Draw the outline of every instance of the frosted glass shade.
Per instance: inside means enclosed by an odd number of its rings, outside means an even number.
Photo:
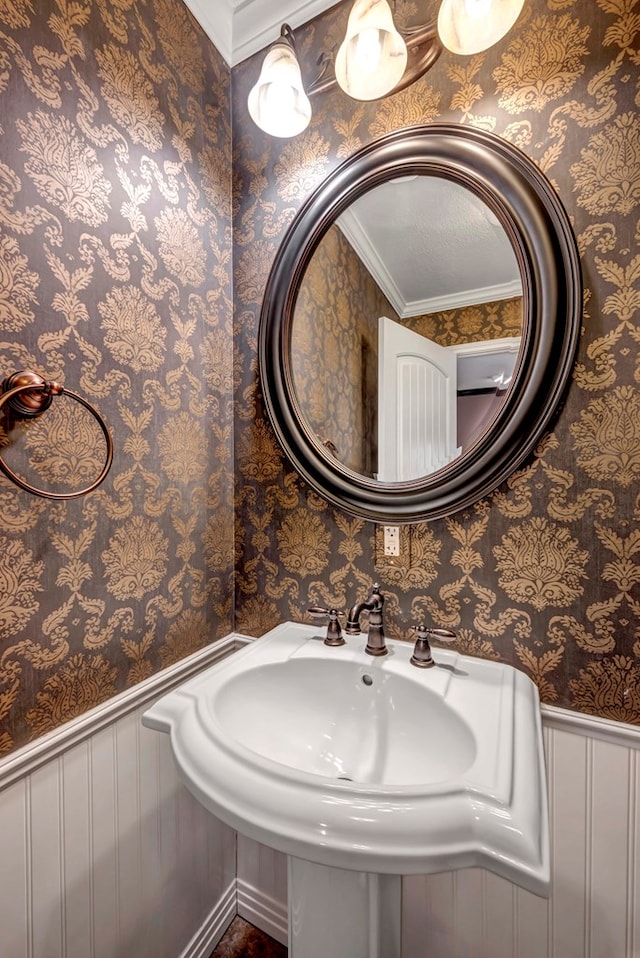
[[[311,105],[303,86],[300,68],[294,51],[288,41],[284,39],[273,44],[265,58],[259,78],[248,97],[248,109],[251,117],[258,127],[269,135],[286,138],[299,134],[308,126],[311,116]]]
[[[524,0],[443,0],[438,14],[438,34],[443,45],[449,50],[457,54],[468,55],[477,53],[489,48],[504,36],[516,22],[524,4]]]
[[[385,96],[399,83],[405,71],[407,60],[407,50],[405,42],[395,27],[390,7],[386,0],[356,0],[350,14],[345,38],[338,51],[335,62],[335,72],[337,83],[351,97],[358,100],[373,100]]]

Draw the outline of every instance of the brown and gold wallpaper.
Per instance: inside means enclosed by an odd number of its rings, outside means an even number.
[[[638,37],[640,5],[634,0],[529,0],[510,35],[486,53],[461,59],[445,52],[426,76],[405,91],[377,103],[354,103],[336,89],[314,100],[311,126],[290,142],[271,139],[250,123],[245,98],[259,71],[261,57],[254,57],[233,70],[234,270],[235,345],[238,368],[235,441],[237,558],[236,627],[258,635],[285,618],[304,620],[308,604],[347,607],[378,578],[387,596],[388,633],[407,637],[410,625],[423,618],[457,631],[460,651],[510,662],[534,678],[545,702],[640,724],[640,367],[638,360],[640,301],[640,98]],[[331,169],[363,144],[393,129],[437,120],[483,127],[517,145],[544,171],[568,208],[581,252],[585,292],[583,334],[570,388],[560,415],[529,461],[491,497],[450,518],[412,526],[403,565],[390,568],[376,566],[375,526],[330,507],[299,480],[282,457],[265,416],[257,375],[256,344],[262,291],[279,242],[300,204]],[[307,64],[342,38],[350,6],[345,2],[296,32],[299,51]],[[427,3],[397,1],[398,18],[425,20]]]
[[[510,337],[519,337],[522,333],[522,297],[514,297],[508,299],[449,309],[406,319],[405,324],[414,331],[444,346]]]
[[[52,501],[32,496],[0,477],[0,755],[14,749],[233,629],[233,367],[231,253],[230,71],[180,0],[1,0],[0,13],[0,374],[30,367],[74,391],[96,406],[110,427],[115,449],[112,470],[98,490],[80,499]],[[100,471],[105,452],[87,411],[64,394],[37,422],[24,427],[0,418],[2,451],[33,485],[68,493],[87,485]]]

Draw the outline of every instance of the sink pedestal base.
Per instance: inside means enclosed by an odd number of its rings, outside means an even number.
[[[288,860],[289,912],[289,958],[327,958],[331,956],[347,956],[351,958],[401,958],[401,877],[343,870],[313,863],[289,856]]]

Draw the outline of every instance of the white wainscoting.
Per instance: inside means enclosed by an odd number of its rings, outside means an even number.
[[[543,721],[548,774],[553,888],[547,902],[479,868],[430,876],[410,876],[403,880],[403,958],[640,958],[640,728],[581,715],[560,709],[543,707]],[[238,912],[277,939],[286,943],[286,870],[284,856],[238,835],[238,887],[243,889]]]
[[[243,837],[236,834],[207,813],[178,781],[168,738],[141,726],[141,714],[153,699],[245,643],[246,638],[234,634],[0,761],[0,958],[207,958],[236,911],[278,940],[287,943],[286,857]],[[403,881],[403,958],[640,958],[640,729],[544,706],[543,717],[550,803],[553,891],[546,902],[481,869],[408,878]]]
[[[178,781],[168,737],[142,727],[140,716],[151,700],[235,649],[243,639],[232,635],[141,684],[0,761],[0,958],[207,958],[236,912],[236,833],[212,817]]]

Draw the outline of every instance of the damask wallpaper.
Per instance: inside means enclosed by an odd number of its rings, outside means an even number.
[[[520,336],[522,332],[522,297],[516,297],[474,305],[454,308],[422,316],[410,318],[404,321],[408,327],[444,346],[449,346],[478,341]]]
[[[638,362],[640,293],[640,99],[638,35],[640,10],[635,0],[529,0],[510,36],[488,52],[462,59],[445,52],[426,76],[403,92],[376,103],[357,103],[335,90],[314,99],[312,125],[290,142],[270,139],[253,126],[245,109],[246,97],[259,72],[261,57],[255,57],[233,70],[234,186],[234,291],[236,356],[240,377],[236,395],[236,517],[237,539],[236,628],[258,635],[286,617],[303,621],[309,604],[348,608],[378,578],[386,595],[388,632],[405,638],[418,618],[457,630],[460,651],[513,663],[535,679],[544,701],[636,724],[640,723],[640,366]],[[256,345],[261,296],[279,242],[300,204],[331,169],[361,145],[393,129],[434,121],[456,122],[488,129],[523,149],[546,174],[568,208],[580,248],[585,291],[583,332],[570,388],[560,416],[528,462],[492,496],[456,516],[411,527],[409,558],[397,567],[376,567],[375,526],[330,507],[298,479],[281,455],[265,415],[258,383]],[[299,51],[306,64],[314,64],[321,50],[336,45],[343,34],[350,4],[340,4],[296,33]],[[397,0],[399,20],[425,19],[425,4]]]
[[[0,754],[23,744],[233,629],[233,355],[231,293],[231,150],[229,69],[179,0],[0,0],[0,374],[29,367],[73,390],[98,408],[114,437],[113,468],[98,490],[82,498],[56,502],[34,497],[0,477]],[[17,452],[26,481],[66,493],[84,487],[101,471],[105,444],[91,432],[92,420],[80,405],[64,395],[37,422],[23,429],[2,418],[0,438],[7,461]]]

